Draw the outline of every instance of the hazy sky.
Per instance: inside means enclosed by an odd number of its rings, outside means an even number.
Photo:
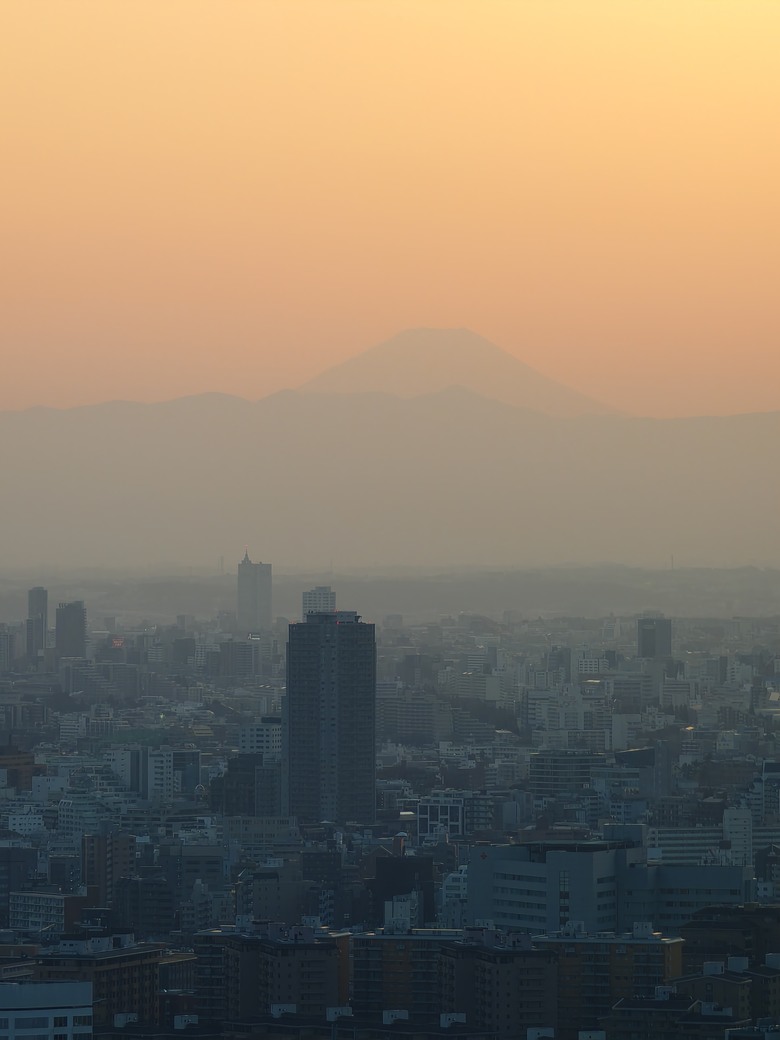
[[[298,382],[407,326],[469,326],[549,375],[625,409],[660,415],[778,408],[780,243],[780,4],[775,0],[43,0],[4,0],[0,7],[0,338],[0,408],[69,405],[122,397],[153,400],[212,389],[254,397]]]

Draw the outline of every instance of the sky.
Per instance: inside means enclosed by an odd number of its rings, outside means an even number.
[[[776,409],[780,372],[780,136],[778,129],[780,4],[773,0],[101,0],[5,0],[0,6],[0,408],[66,407],[120,398],[151,401],[214,390],[254,398],[297,384],[407,327],[468,326],[549,376],[626,411],[649,415],[722,414]]]

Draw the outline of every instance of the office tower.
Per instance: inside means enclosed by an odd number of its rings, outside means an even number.
[[[83,659],[87,657],[86,642],[86,609],[83,601],[76,601],[68,603],[60,603],[56,609],[55,632],[55,645],[57,658],[78,658]]]
[[[4,625],[0,630],[0,673],[11,671],[13,666],[16,655],[15,646],[15,634],[6,630]]]
[[[672,624],[671,619],[650,617],[637,619],[637,656],[641,658],[658,659],[666,659],[672,657]]]
[[[230,639],[219,643],[219,675],[226,677],[238,677],[251,676],[259,673],[259,640],[255,639],[249,640]]]
[[[302,599],[302,617],[304,621],[309,613],[324,613],[336,611],[336,595],[330,586],[318,586],[303,592]]]
[[[34,587],[28,591],[28,609],[26,625],[27,655],[28,659],[33,660],[37,659],[39,653],[45,649],[48,624],[48,591],[42,587]]]
[[[304,622],[290,625],[287,658],[287,691],[283,711],[284,811],[304,821],[372,822],[375,814],[375,715],[376,647],[374,624],[363,623],[355,612],[310,613]]]
[[[252,632],[269,631],[272,626],[272,564],[253,563],[245,551],[245,556],[238,566],[237,577],[237,624],[239,632],[245,634]]]

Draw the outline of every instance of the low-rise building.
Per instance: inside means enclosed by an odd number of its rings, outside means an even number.
[[[534,936],[534,945],[555,955],[557,961],[558,983],[558,1036],[563,1040],[576,1037],[580,1029],[598,1029],[599,1019],[607,1014],[620,998],[652,997],[658,987],[669,983],[681,969],[683,940],[678,937],[667,937],[653,930],[650,924],[635,924],[631,932],[622,934],[606,932],[588,934],[583,927],[571,922],[557,933]]]
[[[93,1030],[93,991],[91,983],[86,981],[58,982],[0,982],[0,1032],[10,1040],[90,1040]]]

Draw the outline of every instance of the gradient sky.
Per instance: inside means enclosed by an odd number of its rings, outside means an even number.
[[[254,398],[307,377],[409,326],[469,326],[553,378],[630,411],[661,415],[767,410],[780,407],[780,202],[780,4],[773,0],[57,0],[5,0],[0,7],[0,242],[0,407],[66,406],[121,397],[152,401],[212,389]]]

